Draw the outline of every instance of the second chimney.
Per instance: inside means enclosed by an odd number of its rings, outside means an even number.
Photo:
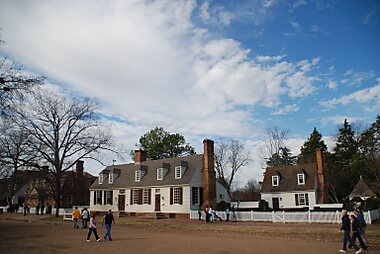
[[[317,147],[316,151],[316,155],[317,173],[317,181],[318,185],[317,190],[317,203],[320,204],[327,203],[328,201],[328,193],[324,172],[324,165],[322,149]]]
[[[202,176],[203,196],[204,200],[203,207],[209,206],[213,206],[213,208],[216,208],[217,203],[216,194],[216,176],[214,166],[214,141],[207,139],[203,140],[204,148],[203,165]]]
[[[143,150],[139,149],[140,150],[135,150],[135,152],[134,159],[135,163],[139,163],[143,162],[147,160],[147,152]]]
[[[84,172],[84,161],[78,160],[76,163],[76,177],[78,178],[83,176]]]

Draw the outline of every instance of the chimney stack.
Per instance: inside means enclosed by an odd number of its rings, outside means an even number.
[[[214,207],[215,209],[217,204],[216,193],[216,176],[214,166],[214,141],[207,139],[206,138],[203,142],[204,146],[203,166],[202,175],[203,197],[204,198],[203,207],[210,206],[210,205]]]
[[[76,162],[76,177],[79,178],[79,177],[83,177],[84,173],[84,161],[79,160],[77,161]]]
[[[318,182],[317,191],[317,203],[320,204],[327,203],[328,201],[328,193],[327,186],[324,173],[324,165],[322,149],[320,148],[316,148],[316,153],[317,173],[317,184]]]
[[[139,163],[143,162],[147,160],[147,152],[143,150],[139,149],[140,150],[135,150],[135,152],[134,159],[135,163]]]

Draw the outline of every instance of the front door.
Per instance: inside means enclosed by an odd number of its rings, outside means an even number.
[[[160,204],[161,200],[160,194],[156,194],[155,197],[155,211],[161,211],[160,207],[162,206]]]
[[[125,211],[125,195],[119,195],[118,198],[118,210],[121,211]]]
[[[278,209],[279,211],[279,198],[272,198],[273,210],[277,211]]]

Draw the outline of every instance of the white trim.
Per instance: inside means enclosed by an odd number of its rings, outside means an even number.
[[[141,181],[142,175],[142,174],[141,170],[136,170],[135,173],[135,182],[137,182]]]
[[[182,175],[182,167],[180,166],[176,166],[174,171],[175,175],[175,179],[181,179]]]
[[[108,178],[109,182],[108,180],[109,184],[113,184],[114,176],[113,178],[114,174],[113,173],[109,173],[109,180]]]
[[[99,179],[99,184],[103,184],[104,179],[104,175],[103,174],[99,174],[99,178],[98,181]]]
[[[156,173],[156,179],[159,180],[163,180],[164,174],[164,169],[162,168],[157,168]]]
[[[304,173],[301,173],[297,174],[297,179],[298,185],[304,185],[305,183],[305,175]]]
[[[272,177],[272,186],[279,186],[279,176],[277,175],[273,176]]]

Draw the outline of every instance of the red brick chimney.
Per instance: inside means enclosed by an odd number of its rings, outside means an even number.
[[[328,202],[328,193],[327,186],[324,173],[324,165],[322,149],[317,147],[316,152],[317,174],[317,204],[329,203]]]
[[[147,152],[143,150],[139,149],[140,150],[135,150],[135,152],[134,159],[135,163],[139,163],[143,162],[147,160]]]
[[[207,139],[203,140],[204,148],[203,164],[202,175],[203,197],[204,198],[203,207],[209,206],[210,205],[215,209],[217,204],[216,193],[216,176],[214,166],[214,141]]]
[[[76,162],[76,177],[79,178],[79,177],[83,177],[84,173],[84,161],[79,160],[77,161]]]

